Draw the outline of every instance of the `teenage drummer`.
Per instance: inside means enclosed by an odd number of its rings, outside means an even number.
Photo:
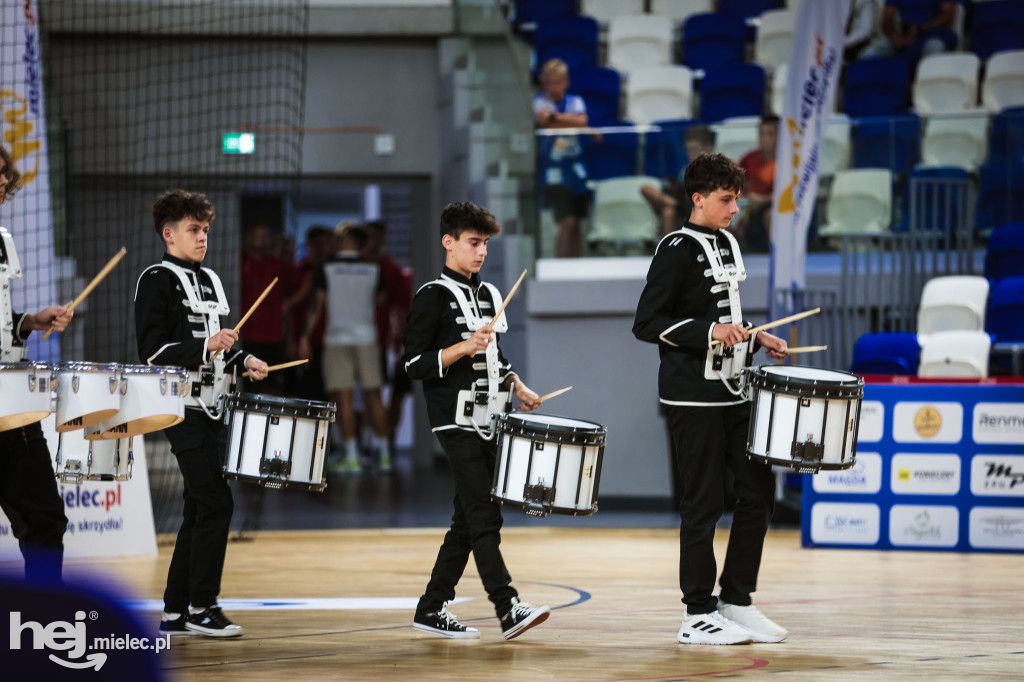
[[[0,508],[7,517],[24,558],[24,569],[27,580],[52,584],[60,582],[62,577],[63,537],[68,524],[63,501],[59,494],[50,453],[39,422],[0,432]],[[34,314],[12,312],[4,304],[0,344],[10,355],[5,361],[27,359],[23,346],[31,331],[42,331],[51,328],[63,332],[74,313],[61,306],[48,307]],[[20,175],[6,150],[0,145],[0,205],[20,188]]]
[[[221,317],[229,312],[223,287],[215,271],[200,266],[207,254],[210,225],[214,217],[214,208],[205,195],[172,189],[158,197],[152,208],[155,230],[167,246],[163,261],[146,269],[139,278],[135,298],[136,333],[140,360],[149,365],[174,365],[189,369],[192,389],[186,398],[185,421],[165,430],[184,479],[183,519],[170,563],[164,598],[165,607],[159,628],[161,634],[230,637],[243,635],[243,629],[230,621],[217,604],[233,507],[232,493],[221,472],[226,432],[222,421],[217,418],[221,395],[230,389],[232,373],[242,364],[256,381],[266,377],[268,364],[237,349],[238,332],[221,328]]]
[[[681,229],[665,236],[658,245],[638,304],[633,331],[637,339],[658,344],[660,356],[659,396],[666,409],[680,481],[681,501],[679,580],[686,611],[676,640],[685,644],[732,644],[782,641],[788,633],[752,605],[765,537],[773,511],[775,480],[770,466],[745,457],[750,405],[729,382],[737,377],[722,374],[738,356],[765,346],[771,358],[782,359],[788,344],[763,330],[751,337],[741,314],[738,283],[746,276],[736,239],[725,229],[738,212],[737,201],[744,186],[744,171],[722,154],[702,154],[685,169],[684,192],[693,202],[691,217]],[[713,545],[714,531],[724,509],[723,478],[727,469],[733,473],[736,504],[718,596],[713,595],[717,569]]]
[[[482,406],[508,405],[507,395],[513,392],[525,412],[539,407],[539,396],[522,382],[500,351],[491,319],[502,301],[495,288],[481,281],[479,273],[487,254],[488,240],[501,231],[495,218],[490,212],[467,201],[447,205],[440,216],[441,245],[447,251],[441,276],[420,289],[415,296],[405,326],[403,365],[411,380],[422,380],[430,424],[449,460],[455,483],[454,511],[451,524],[438,553],[427,588],[419,601],[414,618],[415,629],[451,638],[479,638],[479,630],[462,625],[447,609],[472,552],[481,579],[499,619],[505,639],[511,639],[549,618],[548,606],[536,607],[519,600],[499,548],[502,519],[500,507],[490,496],[496,454],[494,441],[482,437],[481,425],[468,419],[459,395],[470,395],[469,411],[479,413]],[[486,414],[480,415],[483,428],[487,427]]]

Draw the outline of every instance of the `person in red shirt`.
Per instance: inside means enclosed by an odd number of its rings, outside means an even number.
[[[762,118],[758,132],[758,147],[743,156],[737,165],[745,171],[746,182],[743,194],[746,200],[746,205],[739,232],[744,236],[746,249],[767,253],[770,240],[770,218],[776,166],[776,150],[778,135],[779,118],[774,115],[768,115]]]
[[[291,287],[291,265],[271,254],[271,230],[266,224],[254,224],[245,229],[241,265],[241,310],[248,311],[276,276],[279,281],[248,319],[240,331],[246,348],[270,365],[282,363],[284,356],[285,329],[283,312],[285,299]],[[263,389],[268,392],[280,392],[282,376],[276,374],[277,382],[272,376]]]

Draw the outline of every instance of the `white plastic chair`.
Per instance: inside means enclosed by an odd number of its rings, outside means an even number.
[[[844,233],[867,234],[882,234],[889,230],[891,222],[892,196],[892,173],[887,169],[850,169],[836,172],[826,209],[828,224],[819,228],[819,236],[830,236]]]
[[[760,17],[760,24],[757,30],[754,61],[768,70],[774,70],[789,60],[792,52],[796,11],[783,9],[766,11]]]
[[[612,20],[618,17],[632,15],[640,15],[644,13],[644,0],[582,0],[580,7],[580,14],[592,17],[600,24],[607,24]]]
[[[650,14],[667,18],[675,24],[682,24],[690,15],[713,12],[713,0],[651,0],[650,9]]]
[[[748,152],[756,148],[758,143],[758,129],[760,122],[760,117],[735,117],[711,126],[715,136],[715,152],[723,154],[737,162]]]
[[[589,242],[603,242],[630,243],[652,241],[657,238],[659,227],[656,216],[639,192],[644,185],[660,186],[659,178],[644,176],[633,176],[604,180],[594,182],[594,208],[591,230],[587,237]]]
[[[925,116],[934,114],[962,112],[976,107],[977,100],[980,60],[976,55],[969,53],[954,53],[952,54],[936,54],[922,58],[918,64],[913,90],[913,104],[918,113]]]
[[[693,117],[693,104],[692,73],[690,69],[684,66],[666,66],[638,69],[631,72],[627,84],[627,118],[637,124],[669,119],[688,119]]]
[[[941,117],[933,117],[926,120],[924,136],[922,144],[922,166],[955,166],[974,172],[987,156],[988,115],[981,115],[961,115]]]
[[[982,87],[982,100],[985,107],[992,113],[997,113],[1007,108],[1012,107],[1024,106],[1024,50],[1013,50],[995,53],[986,61],[985,77]]]
[[[781,117],[784,105],[785,91],[786,83],[788,79],[788,63],[781,63],[776,66],[771,75],[771,83],[770,106],[772,112],[776,115]]]
[[[953,331],[984,331],[985,315],[989,290],[989,281],[983,276],[945,276],[934,278],[928,281],[923,288],[918,312],[917,329],[918,336],[922,343],[935,333]]]
[[[819,165],[820,176],[827,177],[835,175],[838,171],[847,169],[850,165],[851,147],[851,123],[849,117],[844,114],[833,114],[826,125],[821,150],[821,161]]]
[[[983,378],[987,377],[991,342],[990,336],[982,331],[947,331],[932,334],[922,344],[918,372],[919,377]]]
[[[672,22],[662,17],[644,15],[642,16],[621,16],[609,21],[608,38],[608,65],[621,72],[627,74],[639,68],[669,65],[671,61],[672,43]]]

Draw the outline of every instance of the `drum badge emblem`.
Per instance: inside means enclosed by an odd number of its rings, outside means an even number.
[[[942,424],[942,420],[941,415],[938,410],[931,406],[927,406],[920,409],[915,416],[914,421],[914,427],[918,434],[925,438],[930,438],[935,436],[941,428]]]

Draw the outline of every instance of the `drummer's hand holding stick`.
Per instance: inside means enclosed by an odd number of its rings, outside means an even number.
[[[240,334],[233,329],[222,329],[208,339],[206,347],[207,352],[211,354],[211,361],[219,353],[223,351],[229,351],[238,340]]]
[[[519,410],[525,412],[533,411],[538,408],[541,404],[540,396],[523,383],[517,376],[513,374],[508,377],[506,384],[509,388],[513,389],[519,402]]]
[[[778,360],[785,359],[788,349],[788,345],[786,341],[776,336],[764,331],[755,332],[757,342],[766,349],[767,354],[770,358]]]
[[[267,363],[253,356],[249,356],[245,362],[248,377],[257,381],[262,380],[268,375],[268,367]]]
[[[28,314],[22,323],[22,329],[29,331],[41,331],[52,327],[54,331],[63,332],[66,328],[74,315],[74,311],[64,306],[50,306],[34,314]]]

